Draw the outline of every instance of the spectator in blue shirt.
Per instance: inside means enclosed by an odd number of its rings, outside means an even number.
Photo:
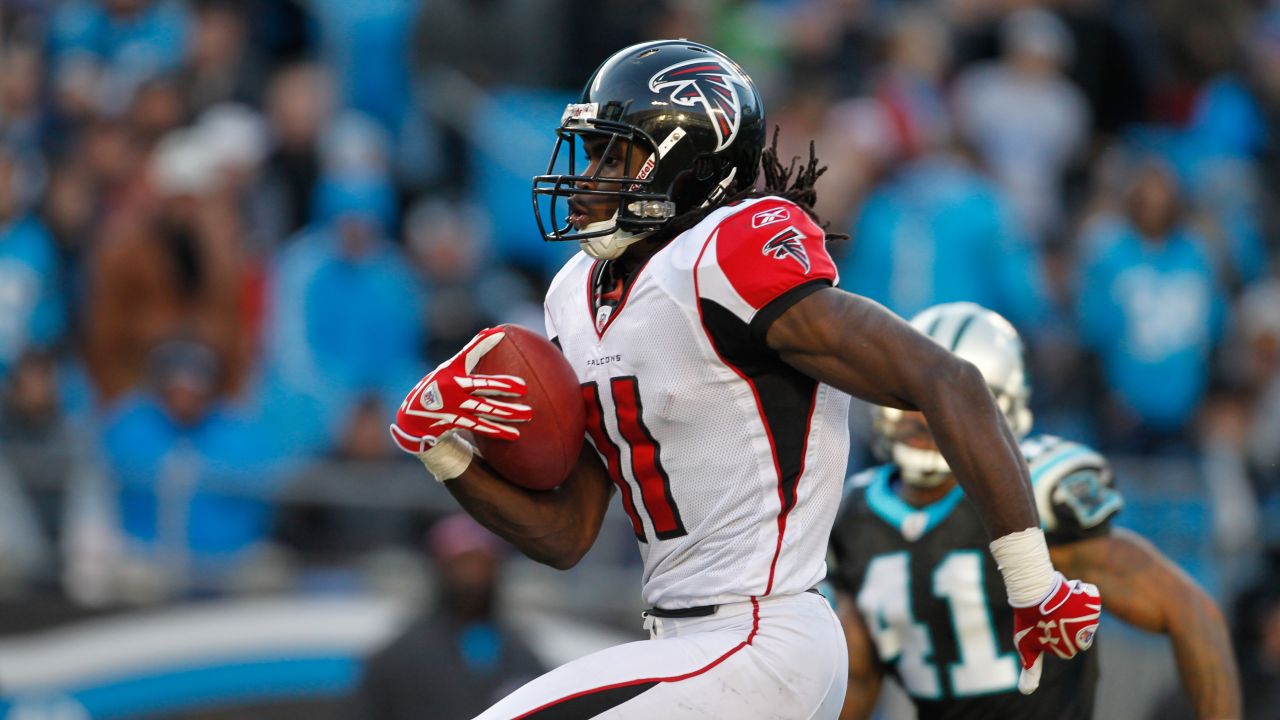
[[[425,325],[431,329],[426,344],[426,356],[430,364],[442,362],[451,356],[481,329],[508,322],[535,328],[542,328],[542,305],[538,288],[518,271],[496,260],[491,248],[491,226],[483,212],[471,205],[439,199],[428,199],[418,203],[406,214],[404,233],[405,250],[426,286]]]
[[[0,378],[4,377],[21,354],[30,346],[47,347],[59,339],[66,327],[66,315],[61,292],[59,258],[55,244],[43,224],[25,208],[33,198],[23,191],[33,180],[33,173],[8,149],[0,147]]]
[[[183,3],[171,0],[73,0],[61,5],[53,15],[50,31],[50,42],[53,55],[58,60],[70,57],[89,57],[99,63],[135,77],[150,75],[175,68],[183,58],[189,22],[187,10]]]
[[[410,42],[415,20],[423,4],[412,0],[379,0],[375,2],[351,2],[344,0],[312,0],[304,4],[318,23],[321,57],[337,79],[344,106],[358,110],[376,119],[390,132],[399,133],[413,94],[410,72]]]
[[[1203,209],[1218,226],[1218,242],[1212,250],[1221,276],[1233,287],[1257,281],[1266,273],[1269,264],[1262,219],[1263,183],[1256,160],[1263,153],[1269,140],[1268,124],[1262,109],[1245,83],[1227,74],[1209,81],[1198,97],[1192,120],[1183,137],[1181,150],[1192,192]]]
[[[1046,304],[1042,270],[1036,248],[1017,230],[1009,204],[996,187],[960,159],[939,152],[910,162],[869,196],[857,216],[852,234],[852,250],[840,265],[842,287],[874,299],[906,318],[933,304],[969,300],[995,310],[1032,335],[1044,320]]]
[[[272,519],[271,499],[279,474],[265,440],[216,396],[219,370],[217,358],[209,347],[192,341],[172,340],[160,345],[149,355],[147,388],[124,399],[106,421],[102,430],[104,458],[117,487],[121,527],[134,555],[154,562],[179,559],[183,564],[166,570],[193,570],[193,579],[216,578],[218,569],[229,569],[268,536]]]
[[[1249,85],[1230,75],[1220,75],[1205,83],[1195,98],[1186,127],[1136,125],[1127,131],[1126,144],[1132,150],[1161,157],[1175,174],[1185,200],[1197,215],[1197,225],[1204,233],[1205,249],[1217,269],[1221,282],[1234,291],[1265,276],[1269,262],[1263,210],[1267,183],[1258,160],[1271,142],[1266,118]]]
[[[1184,431],[1200,405],[1208,382],[1210,357],[1223,328],[1225,299],[1201,240],[1180,218],[1178,190],[1173,173],[1164,165],[1150,161],[1140,169],[1128,194],[1126,218],[1103,224],[1100,232],[1089,243],[1077,302],[1083,340],[1100,356],[1114,405],[1101,419],[1109,426],[1103,434],[1122,450],[1148,452],[1183,448]]]
[[[313,225],[287,247],[277,263],[267,336],[271,374],[295,393],[318,395],[324,406],[320,419],[330,432],[336,432],[356,399],[370,393],[383,398],[388,408],[400,404],[400,386],[418,377],[425,369],[420,356],[424,340],[421,286],[401,252],[386,236],[396,212],[393,189],[383,177],[332,174],[319,183],[315,200]]]

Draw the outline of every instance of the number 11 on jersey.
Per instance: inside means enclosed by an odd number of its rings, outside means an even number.
[[[609,388],[620,442],[615,443],[605,423],[605,413],[599,385],[595,381],[582,384],[588,434],[599,454],[604,458],[610,477],[620,490],[624,508],[631,521],[634,533],[641,542],[647,542],[644,524],[638,512],[630,484],[623,473],[621,446],[628,448],[631,472],[640,493],[643,506],[658,540],[673,539],[687,534],[672,494],[670,479],[662,465],[660,447],[644,422],[638,379],[634,376],[612,377]]]

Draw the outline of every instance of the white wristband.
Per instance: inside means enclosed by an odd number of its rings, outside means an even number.
[[[433,447],[416,455],[436,480],[442,483],[455,478],[462,474],[471,464],[475,451],[474,447],[466,440],[454,432],[448,432],[441,437]]]
[[[1055,571],[1052,564],[1044,534],[1040,528],[1029,528],[1022,531],[1011,533],[990,542],[990,549],[1004,578],[1010,604],[1015,607],[1028,607],[1040,603],[1055,586]]]

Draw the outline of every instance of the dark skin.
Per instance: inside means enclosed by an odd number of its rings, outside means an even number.
[[[1170,636],[1182,684],[1200,719],[1240,718],[1241,714],[1240,683],[1226,623],[1214,601],[1189,577],[1141,536],[1116,528],[1106,536],[1050,546],[1050,554],[1055,566],[1069,577],[1087,577],[1107,599],[1107,611],[1135,628]],[[876,705],[883,675],[875,647],[851,596],[842,592],[838,598],[838,611],[849,648],[849,686],[840,720],[859,720],[870,716]],[[946,496],[958,483],[953,475],[934,487],[922,488],[901,482],[894,490],[913,507],[924,507]],[[926,419],[918,414],[907,414],[899,425],[901,442],[922,449],[935,449]]]
[[[955,357],[878,304],[832,287],[811,294],[784,312],[767,331],[767,343],[785,362],[815,379],[875,404],[923,411],[937,430],[943,451],[981,513],[992,538],[1039,526],[1025,462],[980,373],[970,364]],[[528,491],[505,481],[479,459],[445,486],[473,517],[535,560],[561,569],[574,566],[595,542],[614,487],[603,464],[591,447],[585,445],[579,461],[564,484],[552,491]],[[588,176],[599,170],[601,177],[621,177],[625,168],[639,168],[650,154],[646,148],[621,145],[603,156],[606,143],[587,141]],[[602,199],[572,204],[574,225],[578,228],[613,216],[617,201]],[[630,246],[614,267],[621,273],[635,272],[663,243],[643,241]],[[601,187],[595,180],[585,187]]]

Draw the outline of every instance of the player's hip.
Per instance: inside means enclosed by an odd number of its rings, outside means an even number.
[[[847,654],[838,622],[824,598],[813,593],[773,596],[729,604],[702,618],[653,618],[652,639],[610,648],[573,662],[531,682],[481,716],[479,720],[537,720],[573,717],[623,720],[735,718],[741,720],[835,720],[842,702],[847,674]]]
[[[753,645],[759,641],[762,626],[769,629],[768,638],[822,636],[837,622],[828,600],[814,589],[806,592],[778,594],[709,606],[670,611],[652,607],[643,614],[644,626],[653,640],[658,640],[714,633],[738,636],[746,633],[744,640]]]
[[[647,607],[671,609],[733,605],[740,609],[749,607],[749,598],[775,598],[802,593],[823,581],[827,574],[825,558],[832,520],[828,512],[819,517],[802,507],[804,523],[787,523],[782,530],[777,517],[760,518],[752,527],[734,532],[720,531],[700,537],[695,548],[681,547],[675,544],[646,548],[642,595]]]
[[[741,645],[702,682],[704,692],[691,694],[700,699],[709,693],[719,701],[708,701],[706,717],[774,718],[835,720],[843,701],[847,675],[847,650],[839,623],[827,599],[814,591],[763,597],[719,606],[714,614],[699,618],[645,618],[655,646],[715,636],[727,639],[747,633]],[[667,703],[677,696],[686,704],[685,691],[669,685],[620,709],[618,720],[647,717],[646,712],[680,705]]]

